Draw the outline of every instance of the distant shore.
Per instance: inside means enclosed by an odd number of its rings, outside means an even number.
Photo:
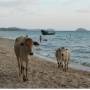
[[[73,69],[69,68],[70,69],[66,72],[63,72],[63,71],[57,68],[57,64],[52,62],[46,61],[45,58],[40,57],[37,55],[35,55],[31,57],[30,58],[28,70],[28,73],[29,81],[24,83],[19,82],[17,75],[17,70],[18,70],[16,57],[15,56],[13,48],[14,41],[13,40],[0,38],[0,88],[90,88],[90,72],[78,70]]]

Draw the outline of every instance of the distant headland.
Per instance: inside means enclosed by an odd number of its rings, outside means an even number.
[[[29,31],[27,30],[35,31],[39,31],[41,29],[28,29],[15,27],[9,27],[5,28],[0,28],[0,31]]]
[[[79,28],[74,31],[82,32],[83,30],[83,32],[88,31],[87,29],[83,28]]]
[[[9,27],[7,28],[0,28],[0,31],[14,31],[21,30],[22,31],[27,29],[23,29],[15,27]]]

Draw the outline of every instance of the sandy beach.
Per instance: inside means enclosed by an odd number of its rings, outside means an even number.
[[[29,80],[26,82],[20,82],[18,79],[18,74],[17,70],[18,72],[17,62],[14,52],[13,48],[14,42],[13,40],[6,39],[0,38],[0,88],[90,88],[90,72],[78,70],[73,69],[69,68],[70,69],[66,72],[63,72],[63,71],[57,68],[57,64],[47,61],[43,60],[45,59],[42,60],[42,58],[35,56],[35,55],[31,57],[28,58],[30,58],[29,62],[28,73]]]

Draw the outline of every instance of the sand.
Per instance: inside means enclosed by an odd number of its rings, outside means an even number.
[[[18,72],[17,62],[14,52],[13,48],[14,42],[13,40],[6,39],[0,38],[0,88],[90,88],[90,72],[89,72],[78,70],[73,69],[69,68],[70,69],[66,72],[61,71],[63,70],[57,68],[57,64],[47,61],[46,61],[43,59],[34,55],[35,56],[29,57],[30,61],[29,59],[28,75],[29,79],[27,82],[20,82],[18,78],[18,74],[17,70]]]

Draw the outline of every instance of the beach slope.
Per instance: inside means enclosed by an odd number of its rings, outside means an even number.
[[[20,82],[18,79],[18,72],[17,61],[15,56],[13,47],[14,41],[12,40],[0,38],[0,88],[90,88],[90,72],[80,71],[81,70],[76,70],[69,68],[69,71],[67,72],[63,72],[62,70],[58,69],[56,64],[52,63],[53,62],[46,61],[43,59],[42,61],[42,58],[34,56],[30,57],[28,58],[30,58],[29,62],[28,73],[29,81],[25,82]]]

